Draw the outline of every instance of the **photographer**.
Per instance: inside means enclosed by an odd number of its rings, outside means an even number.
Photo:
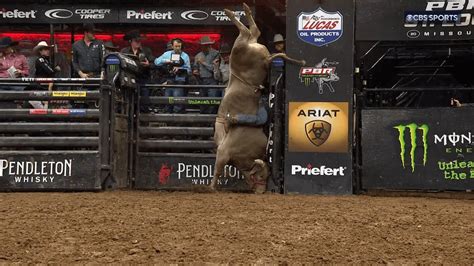
[[[143,85],[150,82],[151,78],[151,65],[155,58],[152,54],[152,50],[147,47],[142,46],[141,41],[146,38],[137,30],[132,30],[124,35],[123,39],[129,42],[130,46],[126,47],[121,50],[122,53],[135,56],[139,60],[140,64],[140,75],[137,76],[137,80],[140,85]],[[148,88],[141,86],[140,91],[140,95],[144,100],[143,104],[140,105],[140,111],[145,113],[150,111],[149,97],[150,93]]]
[[[191,71],[189,55],[182,51],[183,41],[180,39],[173,39],[171,42],[172,46],[172,50],[168,51],[164,53],[154,61],[155,65],[159,67],[166,67],[166,76],[167,84],[174,84],[183,85],[188,82],[188,76]],[[167,88],[165,91],[165,96],[170,97],[181,97],[185,96],[184,89],[182,88]],[[185,113],[184,106],[180,105],[173,105],[175,106],[167,105],[165,112],[169,113]]]

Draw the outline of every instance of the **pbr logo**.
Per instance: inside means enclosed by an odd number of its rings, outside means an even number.
[[[313,83],[316,83],[318,86],[318,90],[319,94],[323,94],[326,89],[333,93],[335,92],[335,90],[332,83],[339,81],[339,77],[336,72],[336,67],[332,67],[340,62],[328,62],[326,57],[324,59],[313,67],[301,67],[299,75],[300,80],[305,86],[309,86]]]
[[[325,121],[321,120],[314,120],[307,123],[306,123],[305,127],[306,131],[306,135],[310,141],[310,142],[316,146],[320,146],[325,143],[328,138],[329,138],[331,130],[331,124]]]
[[[421,134],[421,138],[423,149],[423,166],[425,166],[427,161],[427,157],[428,145],[427,137],[429,129],[429,126],[425,124],[419,125],[412,123],[407,125],[398,125],[394,127],[398,132],[398,138],[400,146],[400,157],[403,169],[405,169],[405,160],[406,146],[405,137],[406,129],[408,129],[410,142],[410,150],[409,154],[410,160],[410,164],[413,173],[415,170],[415,158],[416,152],[418,145],[418,140],[417,133]]]
[[[329,44],[338,40],[342,36],[343,32],[343,15],[339,12],[327,12],[320,8],[313,12],[303,12],[298,15],[298,26],[297,33],[299,38],[303,41],[312,45],[320,47]]]

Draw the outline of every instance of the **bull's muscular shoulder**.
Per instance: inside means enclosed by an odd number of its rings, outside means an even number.
[[[228,113],[235,114],[256,114],[258,106],[258,103],[260,96],[252,90],[248,88],[240,87],[232,87],[227,90],[225,95],[221,103],[219,110],[220,114],[222,111],[222,116]],[[237,85],[229,85],[232,86],[239,86]]]

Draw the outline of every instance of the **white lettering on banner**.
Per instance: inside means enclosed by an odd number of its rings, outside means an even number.
[[[9,161],[1,158],[0,163],[0,178],[6,175],[15,176],[22,176],[25,178],[33,178],[32,174],[37,177],[41,175],[41,178],[48,176],[53,176],[51,177],[59,176],[70,177],[72,174],[72,159],[67,159],[63,161],[38,162],[36,161]]]
[[[215,17],[216,21],[230,21],[230,19],[225,13],[223,10],[214,10],[216,11],[211,11],[211,13],[210,14]],[[237,19],[240,20],[240,17],[245,16],[245,12],[243,11],[234,11],[234,13]]]
[[[432,12],[439,12],[446,11],[451,12],[460,11],[458,12],[466,11],[465,13],[461,13],[454,15],[457,17],[461,17],[455,22],[450,20],[444,19],[441,24],[442,27],[466,27],[474,25],[474,17],[471,12],[474,7],[474,0],[449,0],[441,1],[431,1],[427,2],[426,6],[425,11]],[[431,28],[435,27],[435,23],[429,23],[423,19],[416,19],[421,16],[419,15],[408,16],[412,21],[406,21],[403,27],[409,28],[418,27],[427,28]],[[471,35],[471,32],[455,31],[456,32],[449,31],[447,32],[441,31],[437,32],[434,32],[430,34],[430,32],[425,32],[424,35],[425,37],[448,36],[467,36]],[[429,15],[423,14],[428,18],[434,18],[434,15]],[[442,14],[442,16],[446,17],[446,14]]]
[[[306,166],[306,167],[298,165],[292,165],[291,168],[291,174],[294,175],[299,174],[305,176],[345,176],[344,171],[348,168],[346,167],[328,168],[324,165],[319,167],[313,167],[310,165]]]
[[[453,133],[440,135],[435,134],[435,138],[434,143],[436,144],[441,143],[445,146],[447,146],[449,142],[453,147],[457,145],[458,144],[466,144],[470,145],[474,144],[474,134],[471,133],[473,132],[469,132],[465,134],[461,134],[454,132]]]
[[[178,179],[187,178],[212,178],[214,173],[214,165],[194,165],[182,163],[178,163],[178,170],[177,168]],[[234,166],[225,165],[223,177],[235,178],[239,179],[243,179],[240,173]]]
[[[106,14],[110,14],[112,10],[108,9],[76,9],[75,12],[75,14],[79,15],[81,19],[104,19]]]
[[[25,18],[36,18],[36,10],[24,11],[20,11],[17,9],[12,10],[14,11],[2,10],[0,8],[0,16],[4,18],[22,19]]]
[[[172,20],[172,18],[173,12],[170,11],[166,12],[156,12],[158,11],[144,12],[145,11],[138,12],[134,10],[127,10],[126,15],[127,13],[126,18],[129,19],[134,19],[155,20]]]
[[[54,182],[54,176],[15,176],[15,183],[50,183]]]

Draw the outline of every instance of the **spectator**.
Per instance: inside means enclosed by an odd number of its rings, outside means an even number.
[[[214,77],[214,60],[219,57],[219,53],[214,49],[210,46],[215,42],[208,36],[203,36],[200,40],[201,51],[195,57],[194,67],[193,74],[199,77],[199,83],[202,85],[217,85],[217,82]],[[210,97],[222,97],[222,90],[214,88],[215,89],[210,89],[202,88],[200,91],[200,96],[203,97],[209,96]],[[217,106],[210,106],[201,105],[200,112],[204,114],[217,113]]]
[[[174,39],[171,41],[173,50],[167,51],[160,56],[161,57],[156,58],[154,62],[156,66],[161,67],[165,66],[167,70],[166,75],[167,84],[177,84],[181,85],[186,84],[191,70],[189,56],[183,50],[183,41],[180,39]],[[184,89],[182,88],[167,88],[165,91],[165,96],[170,97],[181,97],[185,96]],[[168,113],[184,113],[185,111],[183,105],[174,105],[174,107],[168,104],[165,110]]]
[[[83,26],[84,38],[75,42],[72,47],[73,53],[73,60],[72,60],[74,71],[82,78],[96,78],[100,77],[104,52],[104,48],[102,42],[95,38],[95,33],[101,30],[96,29],[92,23],[85,23]]]
[[[35,62],[35,77],[40,78],[53,78],[56,72],[60,71],[62,69],[58,66],[53,67],[49,60],[50,55],[50,51],[53,46],[48,45],[46,41],[41,41],[33,48],[33,52],[38,56]]]
[[[214,61],[214,78],[218,83],[220,85],[227,85],[229,80],[230,68],[229,62],[231,50],[230,46],[226,43],[221,44],[220,52],[219,50],[220,56],[216,59]]]
[[[119,50],[119,47],[114,45],[115,44],[111,41],[108,41],[104,43],[105,54],[116,52],[120,51]]]
[[[13,47],[19,43],[14,41],[9,37],[5,37],[0,40],[0,78],[13,78],[24,77],[29,75],[29,68],[26,57],[20,54],[15,53]],[[22,88],[17,86],[13,86],[11,90],[22,90]]]
[[[141,70],[139,75],[137,75],[137,82],[141,85],[140,92],[140,96],[144,99],[140,104],[140,111],[146,113],[150,111],[149,95],[150,95],[149,89],[144,86],[146,83],[150,83],[151,77],[151,64],[155,59],[150,48],[142,46],[141,42],[144,38],[144,36],[140,34],[140,30],[132,30],[124,35],[124,40],[129,42],[130,46],[126,47],[121,50],[122,53],[129,54],[135,56],[139,61]]]
[[[275,85],[276,81],[280,75],[284,72],[284,68],[285,64],[283,59],[281,58],[276,58],[272,60],[271,76],[270,85],[273,86]],[[281,34],[275,34],[274,37],[273,42],[275,50],[278,53],[285,53],[285,40]]]

